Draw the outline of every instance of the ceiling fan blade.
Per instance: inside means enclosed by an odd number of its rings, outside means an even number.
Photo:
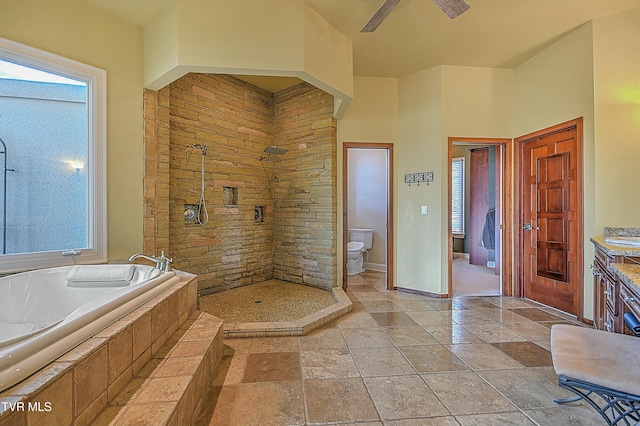
[[[375,31],[377,28],[396,6],[400,0],[385,0],[378,10],[375,13],[362,29],[361,31],[366,33]]]
[[[465,0],[433,0],[436,5],[437,5],[452,19],[456,18],[470,8],[469,4],[467,4]]]

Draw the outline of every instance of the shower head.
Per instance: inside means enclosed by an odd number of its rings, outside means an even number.
[[[285,154],[288,150],[286,149],[278,148],[275,146],[268,146],[264,151],[264,153],[280,155]]]

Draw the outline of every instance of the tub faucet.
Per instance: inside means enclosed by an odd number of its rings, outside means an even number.
[[[165,252],[161,251],[161,256],[154,256],[150,257],[143,254],[134,254],[129,258],[129,262],[133,262],[136,258],[143,258],[155,263],[156,268],[163,272],[167,272],[171,270],[170,266],[172,259],[165,256]]]

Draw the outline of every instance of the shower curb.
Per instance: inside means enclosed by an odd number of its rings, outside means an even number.
[[[223,326],[224,338],[259,337],[298,336],[302,336],[308,334],[312,331],[323,326],[345,314],[352,310],[352,302],[341,287],[337,287],[330,289],[336,302],[336,303],[298,320],[279,322],[226,323]]]

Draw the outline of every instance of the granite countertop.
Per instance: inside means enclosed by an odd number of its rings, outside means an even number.
[[[590,238],[590,241],[598,246],[609,255],[616,256],[640,256],[640,247],[635,246],[611,244],[605,242],[605,238],[610,237],[640,237],[640,228],[604,227],[604,235]]]
[[[632,264],[617,263],[610,265],[614,272],[624,284],[635,292],[635,293],[640,294],[640,265]]]
[[[608,255],[617,256],[632,256],[636,257],[640,256],[640,247],[617,245],[609,244],[604,241],[605,236],[600,236],[596,237],[592,237],[590,241],[605,251]]]

